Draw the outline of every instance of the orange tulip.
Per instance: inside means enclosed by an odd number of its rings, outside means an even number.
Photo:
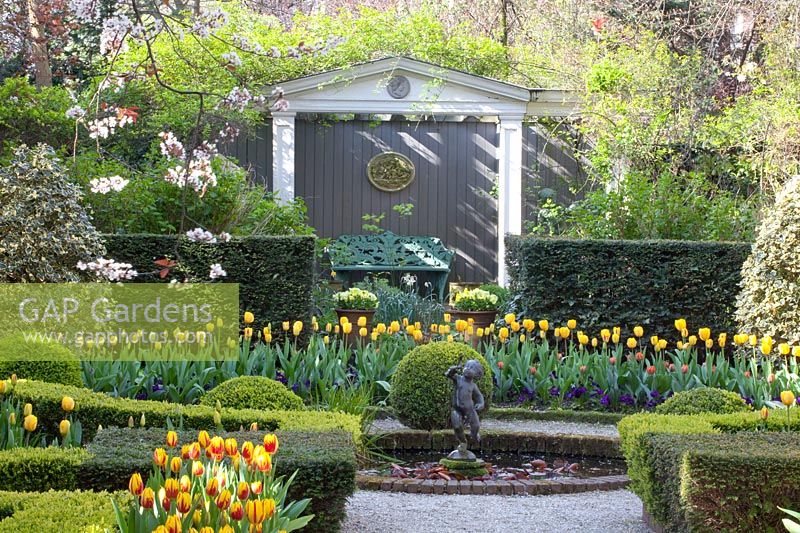
[[[235,438],[229,438],[224,440],[224,445],[225,453],[232,457],[238,455],[238,446],[237,442]]]
[[[201,450],[200,444],[197,442],[193,442],[195,443],[190,444],[187,451],[187,459],[196,460],[199,458]]]
[[[198,461],[194,461],[192,467],[192,474],[197,477],[202,476],[204,472],[204,466],[202,462]]]
[[[180,457],[176,456],[171,458],[170,463],[170,471],[175,474],[179,473],[181,469],[182,465],[182,460]]]
[[[191,488],[191,481],[189,477],[190,476],[183,474],[185,475],[182,475],[179,482],[181,492],[189,492]]]
[[[250,487],[251,492],[255,495],[259,495],[262,493],[263,489],[263,483],[260,481],[253,481],[255,482],[251,482]]]
[[[153,491],[150,487],[145,487],[140,496],[140,504],[143,508],[148,509],[152,509],[154,505],[155,495]]]
[[[226,510],[230,505],[232,499],[232,495],[230,491],[224,488],[217,497],[215,502],[217,506],[220,510]]]
[[[210,437],[207,431],[203,430],[199,432],[198,437],[198,442],[201,447],[206,448],[207,448],[210,442]]]
[[[262,500],[249,500],[245,506],[245,512],[251,524],[260,524],[273,515],[275,510],[275,503],[273,499],[266,499]]]
[[[180,486],[178,481],[174,478],[168,478],[164,483],[164,488],[166,497],[171,500],[176,499],[180,491]]]
[[[153,453],[153,461],[155,465],[163,469],[167,464],[168,456],[166,452],[163,448],[156,448]]]
[[[250,494],[250,488],[247,482],[243,481],[239,481],[237,488],[237,495],[238,499],[243,501],[248,499]]]
[[[176,507],[177,511],[184,515],[190,511],[192,507],[192,501],[191,496],[188,491],[186,492],[182,492],[177,496],[176,503]]]
[[[780,393],[780,397],[781,401],[785,406],[789,407],[795,404],[795,396],[793,392],[789,390],[785,390]]]
[[[270,471],[272,467],[271,457],[267,452],[263,452],[256,455],[253,460],[253,464],[257,470],[265,473]]]
[[[129,485],[128,486],[129,490],[133,495],[137,496],[141,495],[144,489],[143,481],[141,475],[137,472],[132,475],[129,481]]]
[[[215,477],[211,477],[208,481],[206,485],[205,491],[207,495],[213,497],[217,495],[219,491],[219,480]]]
[[[230,515],[231,519],[237,521],[241,520],[244,516],[244,510],[243,506],[241,502],[237,501],[232,504],[230,508]]]
[[[252,442],[248,441],[245,441],[242,446],[241,450],[241,454],[245,461],[249,463],[252,458],[254,446]]]
[[[208,449],[212,455],[217,456],[222,455],[224,451],[224,440],[221,436],[216,436],[210,439]]]
[[[272,454],[277,453],[279,444],[276,434],[265,434],[263,441],[264,445],[264,449],[267,453]]]
[[[177,445],[178,441],[178,437],[176,432],[174,431],[168,431],[166,437],[166,445],[169,447],[173,448]]]

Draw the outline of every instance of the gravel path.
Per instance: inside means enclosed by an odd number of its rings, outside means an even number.
[[[619,436],[616,426],[607,424],[598,424],[574,422],[527,420],[509,420],[485,419],[481,421],[482,429],[522,432],[531,432],[553,434],[569,434],[594,435],[615,437]],[[372,432],[384,432],[408,428],[396,420],[387,418],[374,420]]]
[[[628,490],[541,496],[437,495],[357,491],[347,504],[347,517],[341,530],[345,533],[438,533],[463,532],[486,533],[579,532],[645,533],[649,532],[641,520],[641,501]]]

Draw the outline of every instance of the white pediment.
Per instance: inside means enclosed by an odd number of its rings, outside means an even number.
[[[345,112],[422,114],[427,113],[496,114],[524,114],[532,93],[527,88],[442,67],[406,58],[389,58],[344,69],[327,72],[287,81],[280,84],[291,110],[297,112]],[[400,76],[404,85],[407,79],[408,90],[396,91],[393,96],[388,89],[389,81]]]

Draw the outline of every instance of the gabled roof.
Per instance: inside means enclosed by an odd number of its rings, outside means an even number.
[[[347,67],[287,80],[278,84],[287,96],[310,89],[315,89],[327,85],[348,82],[358,78],[383,74],[391,74],[401,71],[418,74],[422,76],[444,78],[449,82],[492,93],[513,100],[526,102],[530,100],[530,89],[521,86],[441,66],[431,63],[401,56],[396,56],[362,63]]]

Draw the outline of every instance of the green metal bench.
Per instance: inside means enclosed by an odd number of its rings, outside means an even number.
[[[424,272],[432,274],[434,287],[440,299],[443,299],[451,264],[455,253],[446,248],[438,237],[403,236],[387,231],[377,235],[343,235],[339,237],[328,246],[328,250],[333,271],[337,272],[337,278],[346,283],[353,272]]]

